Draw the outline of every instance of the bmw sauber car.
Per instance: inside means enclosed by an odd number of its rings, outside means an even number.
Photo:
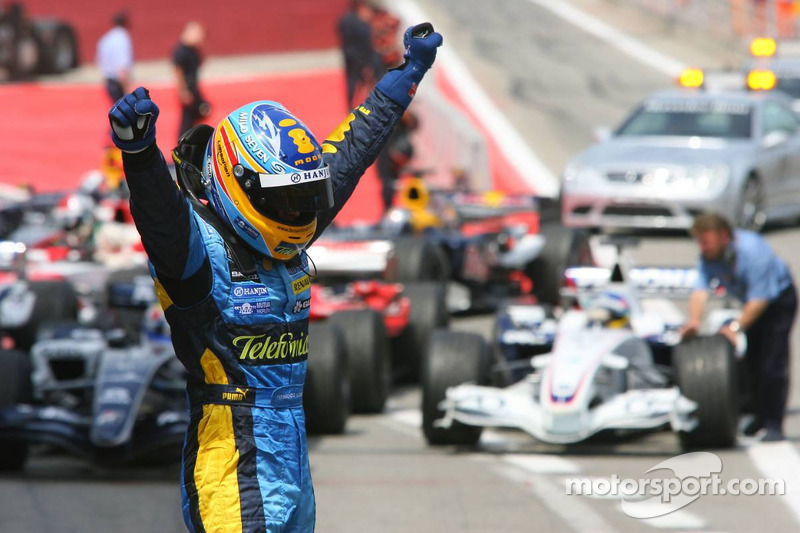
[[[378,225],[366,227],[332,228],[308,251],[322,276],[346,278],[376,277],[400,282],[433,281],[449,281],[448,307],[455,312],[494,306],[499,297],[515,294],[534,293],[542,300],[556,303],[561,273],[566,266],[592,264],[592,258],[587,235],[541,219],[540,199],[529,196],[509,196],[498,192],[478,193],[430,191],[421,179],[408,179],[400,190],[398,205],[390,210]]]
[[[578,443],[601,431],[632,432],[670,428],[678,433],[685,447],[724,447],[734,445],[740,404],[736,373],[739,362],[733,346],[720,335],[705,335],[681,342],[678,329],[684,320],[674,302],[662,295],[688,294],[695,271],[687,269],[631,269],[628,282],[617,281],[606,268],[579,268],[566,271],[577,304],[557,319],[548,308],[524,302],[513,303],[499,313],[492,348],[486,346],[481,337],[467,333],[443,332],[433,338],[423,374],[423,429],[429,444],[476,444],[483,427],[496,426],[518,428],[544,442],[559,444]],[[733,309],[717,309],[710,315],[706,330],[710,333],[738,313]]]
[[[132,336],[121,329],[96,329],[69,323],[55,324],[44,329],[28,355],[18,351],[0,352],[0,422],[0,470],[15,470],[24,467],[30,444],[41,443],[57,447],[102,464],[169,462],[178,460],[188,420],[185,405],[185,372],[174,354],[167,325],[160,307],[154,305],[141,315],[144,327],[139,329],[139,336]],[[142,284],[138,287],[112,287],[110,297],[118,306],[127,294],[130,307],[142,306]]]
[[[800,178],[800,120],[793,111],[791,99],[781,92],[709,91],[684,89],[659,92],[646,99],[610,137],[575,156],[564,168],[562,196],[562,219],[566,225],[574,227],[614,227],[686,229],[690,226],[696,214],[708,210],[721,212],[740,226],[758,230],[768,221],[800,216],[800,189],[794,185]]]

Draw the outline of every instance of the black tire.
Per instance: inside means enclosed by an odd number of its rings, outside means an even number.
[[[31,315],[26,323],[22,327],[9,331],[15,342],[16,349],[27,352],[36,340],[38,329],[44,324],[53,322],[72,321],[77,321],[78,309],[78,297],[74,288],[68,281],[36,281],[28,283],[30,291],[34,294],[35,300]]]
[[[450,317],[446,299],[446,287],[443,283],[432,282],[404,283],[404,296],[409,298],[411,306],[408,324],[406,328],[394,342],[392,353],[392,364],[399,379],[403,381],[415,383],[419,382],[423,356],[426,352],[431,336],[435,330],[448,327]]]
[[[404,238],[396,241],[394,252],[395,272],[390,272],[387,277],[391,280],[405,282],[428,281],[437,281],[444,282],[450,279],[451,272],[450,263],[447,256],[442,248],[423,238]]]
[[[382,314],[370,309],[337,312],[329,318],[337,326],[342,334],[348,361],[351,396],[351,407],[353,413],[379,413],[383,411],[388,396],[391,383],[391,367],[388,336]]]
[[[74,31],[70,26],[54,21],[43,21],[34,21],[34,27],[39,38],[40,48],[39,67],[40,73],[51,74],[60,74],[77,66],[78,62],[78,50],[77,39]]]
[[[697,418],[699,424],[693,431],[679,433],[682,446],[686,449],[711,448],[728,448],[735,445],[740,409],[737,364],[733,347],[727,339],[719,335],[690,338],[675,347],[673,353],[673,367],[675,375],[675,381],[683,395],[698,404],[697,410],[691,415]]]
[[[31,364],[26,354],[17,350],[1,350],[0,355],[0,407],[29,403],[32,397],[31,372]],[[27,460],[29,448],[28,443],[19,441],[3,440],[0,434],[0,472],[18,471],[23,468]]]
[[[540,302],[555,306],[561,303],[560,291],[564,282],[564,270],[571,266],[585,266],[593,263],[588,231],[581,229],[566,228],[557,223],[543,223],[539,232],[546,238],[545,244],[540,254],[528,267],[528,274],[533,283],[533,291]]]
[[[344,432],[350,409],[350,390],[347,359],[340,331],[335,325],[326,322],[309,324],[309,352],[307,373],[304,391],[304,405],[306,417],[306,426],[308,434],[340,434]]]
[[[36,74],[41,54],[38,42],[30,28],[24,28],[22,33],[14,44],[13,56],[13,62],[10,66],[11,76],[14,79],[23,80],[31,78]]]
[[[454,421],[449,428],[434,427],[434,422],[445,415],[438,404],[444,399],[447,388],[468,382],[486,385],[489,381],[491,358],[487,344],[481,336],[476,334],[438,330],[433,334],[424,362],[421,380],[422,394],[422,423],[424,435],[429,445],[476,445],[482,432],[482,427],[470,426]]]

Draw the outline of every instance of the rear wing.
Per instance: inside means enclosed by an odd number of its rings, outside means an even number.
[[[693,267],[636,267],[628,269],[626,282],[638,293],[643,296],[686,297],[694,290],[698,277],[698,271]],[[569,296],[601,291],[605,289],[612,283],[617,283],[624,280],[616,279],[615,269],[599,267],[572,267],[565,270],[565,286],[562,290],[562,295]]]

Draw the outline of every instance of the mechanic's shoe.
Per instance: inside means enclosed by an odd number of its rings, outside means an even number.
[[[742,431],[745,436],[751,437],[755,435],[764,427],[763,421],[757,417],[753,417],[745,426]]]
[[[779,428],[771,428],[773,429],[768,429],[762,439],[761,437],[761,442],[776,442],[786,440],[783,431]]]
[[[776,442],[786,440],[780,423],[769,423],[769,422],[765,424],[759,440],[762,442]]]

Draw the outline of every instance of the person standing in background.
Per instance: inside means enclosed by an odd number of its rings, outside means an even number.
[[[339,37],[344,59],[347,89],[347,106],[348,110],[352,109],[357,89],[368,92],[376,82],[380,59],[373,47],[371,22],[375,12],[372,7],[366,0],[352,0],[351,9],[339,19],[338,28]]]
[[[129,90],[134,60],[134,54],[132,42],[129,31],[130,24],[128,12],[122,11],[114,15],[112,19],[113,27],[102,36],[98,42],[96,50],[96,63],[106,83],[106,89],[112,104],[124,96]]]
[[[178,44],[174,50],[172,58],[177,82],[178,93],[182,111],[178,135],[178,139],[192,127],[198,123],[200,119],[210,115],[210,105],[203,96],[199,87],[199,70],[203,60],[202,49],[205,39],[205,27],[195,20],[187,23],[183,30]]]

